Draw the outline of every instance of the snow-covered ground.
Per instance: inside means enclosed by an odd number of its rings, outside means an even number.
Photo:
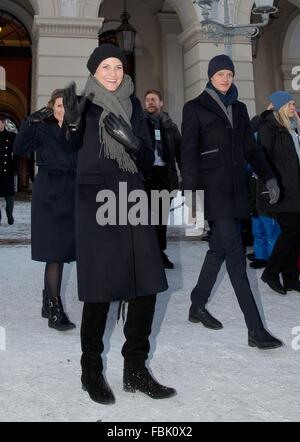
[[[76,265],[66,265],[63,286],[63,295],[69,316],[78,325],[75,330],[63,333],[48,328],[47,323],[40,315],[44,264],[30,261],[30,246],[22,244],[8,245],[0,242],[0,421],[98,421],[109,422],[162,421],[181,422],[216,421],[298,421],[300,409],[299,363],[300,359],[300,293],[291,292],[286,296],[275,295],[259,278],[261,271],[249,270],[249,276],[259,307],[263,306],[268,328],[285,342],[285,346],[279,349],[264,351],[248,347],[246,328],[227,274],[223,268],[208,309],[223,322],[224,330],[213,331],[187,321],[190,291],[195,285],[207,246],[204,241],[169,241],[168,254],[177,268],[166,271],[170,287],[168,292],[159,295],[151,340],[150,368],[158,380],[177,389],[179,395],[168,400],[154,400],[140,393],[130,394],[122,391],[122,363],[121,348],[124,341],[121,323],[116,324],[117,305],[112,303],[105,338],[105,355],[106,376],[116,396],[116,404],[112,406],[99,405],[91,401],[80,385],[80,343],[79,334],[82,305],[77,299],[76,288]],[[8,227],[2,222],[0,229],[0,238],[13,238],[15,232],[22,232],[21,238],[28,238],[29,232],[28,216],[30,207],[28,203],[17,203],[15,213],[16,225]]]

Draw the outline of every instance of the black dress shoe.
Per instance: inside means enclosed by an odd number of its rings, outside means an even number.
[[[164,386],[158,383],[151,375],[146,367],[138,367],[136,368],[125,368],[123,376],[123,385],[124,391],[134,393],[137,391],[139,391],[147,395],[153,399],[162,399],[169,398],[178,394],[174,388]]]
[[[271,289],[282,295],[286,295],[287,293],[283,286],[281,284],[279,278],[279,276],[276,276],[268,277],[263,273],[261,277],[262,281],[268,284]]]
[[[300,292],[300,282],[298,281],[293,281],[295,282],[290,282],[284,283],[284,287],[286,291],[296,291]]]
[[[162,256],[164,267],[168,269],[172,269],[174,268],[174,264],[170,261],[168,257],[165,253],[165,252],[162,251]]]
[[[260,259],[256,259],[252,262],[251,262],[249,266],[254,269],[258,269],[266,267],[267,263],[267,261],[265,260]]]
[[[204,308],[198,308],[192,305],[191,306],[189,312],[189,321],[194,323],[198,323],[200,322],[206,327],[210,329],[222,329],[223,327],[222,323],[215,318]]]
[[[269,349],[281,347],[283,344],[280,340],[274,337],[264,329],[262,328],[263,329],[248,330],[248,345],[251,347],[256,347],[260,349]]]
[[[96,376],[91,376],[83,374],[81,378],[82,384],[82,389],[87,392],[92,400],[98,403],[106,405],[110,405],[115,403],[115,397],[110,387],[101,373]]]

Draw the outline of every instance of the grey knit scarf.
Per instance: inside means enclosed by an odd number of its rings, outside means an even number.
[[[99,136],[101,148],[100,147],[99,157],[103,148],[104,150],[104,156],[109,159],[116,160],[120,169],[132,173],[136,173],[137,169],[136,165],[130,156],[125,150],[124,146],[109,135],[105,129],[103,121],[106,116],[111,112],[118,116],[122,115],[126,122],[131,126],[130,120],[132,115],[132,103],[129,97],[133,94],[134,88],[133,83],[131,79],[128,75],[124,75],[123,81],[115,92],[108,91],[93,75],[90,75],[87,81],[85,89],[85,96],[92,96],[92,102],[102,108],[103,108],[99,122]]]

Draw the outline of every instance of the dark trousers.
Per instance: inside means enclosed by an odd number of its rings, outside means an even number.
[[[222,265],[225,260],[227,270],[238,301],[245,318],[246,324],[249,330],[252,330],[264,327],[251,290],[246,271],[246,262],[241,241],[241,237],[238,220],[232,219],[227,220],[217,220],[210,223],[211,231],[211,235],[209,243],[209,250],[206,255],[199,277],[197,284],[191,294],[191,300],[193,305],[197,307],[204,308],[208,300]]]
[[[300,213],[279,213],[279,223],[281,227],[281,233],[277,239],[267,265],[264,273],[268,278],[277,277],[281,272],[284,284],[291,282],[299,281],[297,263],[300,252]]]
[[[147,184],[147,188],[149,199],[151,190],[159,190],[157,191],[168,190],[169,192],[168,168],[167,166],[159,167],[161,166],[154,166],[152,170],[152,175],[150,179]],[[167,246],[167,225],[168,219],[163,219],[162,214],[163,216],[162,209],[162,204],[160,204],[159,211],[159,224],[155,226],[158,238],[160,249],[162,251],[166,250]]]
[[[121,352],[124,358],[124,367],[130,367],[143,366],[148,357],[150,346],[149,340],[155,309],[156,295],[149,295],[128,301],[128,311],[126,321],[124,327],[124,333],[126,340]],[[88,369],[96,370],[102,372],[103,366],[101,355],[104,349],[103,338],[110,303],[84,303],[81,326],[81,345],[82,351],[81,364],[83,370]]]
[[[6,214],[8,219],[12,217],[13,213],[14,203],[14,196],[5,196],[6,204]],[[1,209],[0,211],[0,223],[1,221]]]

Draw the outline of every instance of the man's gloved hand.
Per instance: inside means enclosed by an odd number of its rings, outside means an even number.
[[[272,178],[274,179],[269,179],[266,183],[266,187],[269,192],[269,203],[272,205],[277,203],[279,199],[280,195],[280,190],[277,183],[276,179]]]
[[[110,112],[104,119],[105,128],[109,135],[115,139],[121,144],[125,147],[126,152],[133,155],[137,153],[140,148],[142,143],[134,134],[131,127],[127,123],[122,116],[117,117],[114,113]]]
[[[43,122],[44,120],[50,118],[52,115],[53,117],[53,109],[48,107],[44,107],[39,110],[33,113],[27,117],[27,121],[29,124],[30,125]]]
[[[64,120],[69,128],[74,130],[78,129],[81,120],[81,116],[83,111],[86,104],[87,99],[92,97],[83,96],[79,101],[76,94],[76,86],[75,82],[71,82],[69,86],[64,89],[63,99],[64,109],[65,111]]]

